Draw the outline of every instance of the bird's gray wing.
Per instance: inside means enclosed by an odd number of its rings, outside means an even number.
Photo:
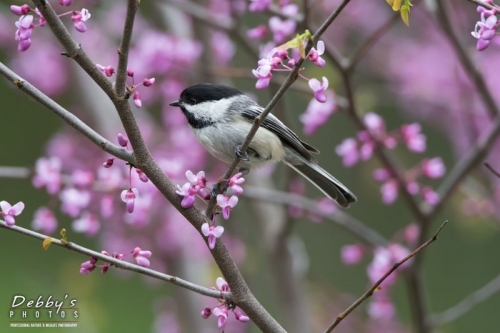
[[[307,161],[316,162],[316,160],[311,154],[311,152],[316,153],[320,153],[317,149],[306,143],[301,141],[295,133],[286,126],[277,118],[273,114],[269,114],[266,118],[261,124],[261,126],[269,130],[277,135],[288,145],[295,150],[307,160]],[[252,121],[263,112],[263,108],[259,106],[251,106],[243,109],[241,115],[246,118]]]

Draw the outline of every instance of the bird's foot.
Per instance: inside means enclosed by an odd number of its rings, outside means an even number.
[[[246,151],[242,151],[241,149],[241,145],[240,145],[235,148],[235,152],[238,158],[242,161],[249,161],[249,159],[248,155]]]
[[[239,168],[238,172],[242,174],[241,176],[246,176],[248,173],[249,175],[250,169],[246,168]]]

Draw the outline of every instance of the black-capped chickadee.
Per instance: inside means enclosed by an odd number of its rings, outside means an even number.
[[[243,143],[253,124],[254,118],[260,115],[264,109],[251,99],[238,90],[227,86],[208,83],[202,83],[187,88],[182,92],[178,101],[174,101],[169,105],[181,108],[197,138],[206,149],[215,157],[229,164],[235,157],[235,153],[242,157],[239,148]],[[317,149],[302,141],[274,115],[269,114],[263,122],[256,133],[247,150],[247,155],[242,158],[239,165],[244,171],[262,166],[269,163],[283,162],[295,170],[317,187],[326,195],[337,202],[340,206],[345,207],[357,201],[356,196],[340,182],[319,166],[312,153],[320,153]]]

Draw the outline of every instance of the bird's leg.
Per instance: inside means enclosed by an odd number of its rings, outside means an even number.
[[[239,145],[235,148],[235,152],[238,158],[243,161],[249,161],[249,159],[248,155],[246,151],[242,151],[241,149],[241,145]]]

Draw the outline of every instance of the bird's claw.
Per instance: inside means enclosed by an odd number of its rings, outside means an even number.
[[[250,169],[246,168],[239,168],[238,172],[241,173],[241,176],[246,176],[248,173],[249,175]]]
[[[241,145],[240,145],[235,148],[235,152],[238,158],[242,161],[249,161],[249,158],[247,153],[246,150],[244,151],[241,150]]]

